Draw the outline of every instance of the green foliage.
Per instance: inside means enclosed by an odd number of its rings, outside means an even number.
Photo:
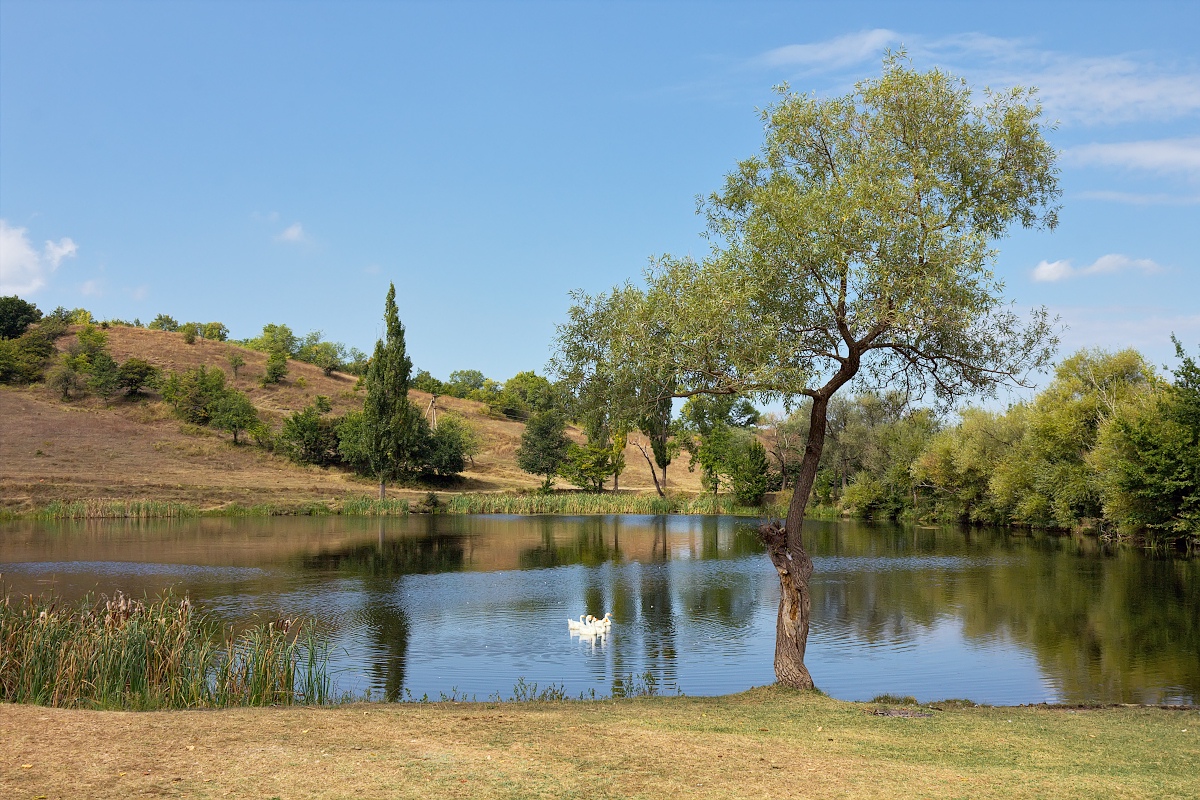
[[[228,327],[220,322],[210,322],[198,327],[199,332],[205,339],[213,341],[225,341],[228,339],[229,331]]]
[[[197,323],[186,323],[179,328],[185,344],[191,345],[195,343],[197,335]]]
[[[688,399],[681,412],[682,447],[690,453],[689,472],[698,464],[701,468],[701,482],[706,490],[714,494],[719,492],[722,480],[728,478],[734,471],[744,434],[734,434],[741,421],[757,417],[751,406],[733,395],[699,395]]]
[[[411,388],[431,394],[440,396],[450,394],[445,383],[434,377],[431,373],[423,369],[417,371],[411,381]]]
[[[1028,525],[1070,528],[1084,520],[1100,518],[1102,513],[1102,486],[1095,463],[1089,462],[1088,454],[1096,445],[1100,429],[1122,404],[1151,388],[1156,381],[1152,369],[1136,351],[1126,350],[1114,354],[1083,350],[1062,361],[1055,370],[1055,380],[1029,405],[1024,436],[994,468],[989,487],[996,503],[1012,521]]]
[[[56,353],[55,340],[65,332],[66,326],[64,322],[53,317],[46,317],[40,324],[28,328],[16,339],[0,339],[0,382],[9,383],[32,383],[42,379],[47,364]]]
[[[377,341],[373,357],[364,377],[367,392],[361,419],[354,419],[344,431],[352,437],[344,443],[353,463],[365,464],[380,483],[380,494],[383,498],[387,481],[410,480],[425,470],[430,445],[429,426],[419,412],[409,404],[407,395],[412,366],[406,352],[404,329],[399,319],[395,298],[395,287],[391,284],[385,302],[386,339]]]
[[[48,370],[45,376],[46,386],[59,393],[62,400],[70,400],[73,394],[82,391],[86,385],[86,378],[72,364],[68,358],[64,357]]]
[[[533,415],[526,424],[516,454],[516,462],[519,468],[528,473],[543,476],[545,490],[551,487],[554,476],[558,475],[567,460],[571,443],[565,434],[565,424],[561,416],[554,412],[543,412]]]
[[[261,335],[255,339],[246,340],[243,344],[250,348],[261,352],[272,353],[280,352],[289,357],[294,357],[299,349],[301,341],[286,324],[268,324],[263,327]]]
[[[122,385],[119,366],[106,351],[101,351],[92,357],[90,364],[86,381],[89,391],[103,399],[107,405],[116,394],[121,391]]]
[[[15,339],[23,335],[30,325],[39,321],[42,317],[42,313],[37,306],[22,299],[15,294],[10,296],[0,296],[0,339]]]
[[[269,353],[266,363],[264,375],[261,382],[264,386],[281,382],[286,376],[288,371],[287,362],[287,356],[285,352],[281,350],[276,350]]]
[[[131,358],[121,364],[118,374],[119,385],[125,390],[126,396],[137,396],[143,388],[154,387],[158,382],[160,375],[160,370],[143,359]]]
[[[1180,343],[1176,340],[1177,355],[1181,363],[1174,372],[1175,384],[1125,404],[1101,430],[1093,461],[1102,467],[1102,478],[1105,484],[1104,514],[1124,529],[1144,532],[1157,542],[1189,538],[1193,544],[1200,543],[1200,369],[1193,358],[1186,356]]]
[[[245,360],[241,353],[231,348],[228,353],[227,360],[232,370],[234,378],[236,379],[238,375],[238,370],[245,365]]]
[[[231,432],[234,445],[238,444],[238,433],[255,428],[259,423],[256,409],[245,394],[233,388],[228,388],[212,402],[210,409],[210,423],[212,427]]]
[[[464,459],[470,459],[473,465],[473,456],[479,453],[481,448],[481,438],[475,426],[457,414],[445,413],[439,416],[432,447],[431,465],[435,474],[442,476],[457,474],[465,468]]]
[[[208,423],[212,417],[215,404],[226,394],[225,373],[219,369],[209,370],[206,366],[202,365],[182,372],[171,372],[164,382],[162,389],[162,398],[173,406],[178,416],[186,422],[203,425]]]
[[[326,466],[339,462],[339,419],[325,416],[316,406],[310,405],[301,411],[286,417],[278,438],[280,446],[290,459],[296,462]]]
[[[739,450],[731,475],[731,486],[737,505],[752,507],[762,505],[764,496],[768,488],[770,465],[766,449],[757,438],[751,438],[746,446]]]
[[[560,475],[574,485],[597,492],[603,491],[605,481],[614,471],[612,447],[606,442],[590,441],[587,445],[581,446],[572,442],[568,447],[566,458],[560,468]]]
[[[146,327],[151,330],[159,330],[172,332],[178,331],[180,327],[180,323],[171,316],[164,314],[158,314]]]
[[[450,373],[445,393],[455,397],[468,398],[472,393],[482,389],[486,380],[482,372],[475,370],[457,370]]]
[[[493,413],[500,414],[511,419],[527,419],[530,414],[564,410],[568,407],[563,387],[557,387],[546,378],[538,375],[532,371],[525,371],[517,374],[504,383],[498,392],[488,397],[486,401]]]
[[[465,456],[463,448],[463,441],[460,435],[463,430],[461,426],[445,425],[443,420],[439,420],[439,425],[431,434],[426,461],[422,471],[426,474],[432,474],[439,477],[447,477],[457,475],[465,469]]]

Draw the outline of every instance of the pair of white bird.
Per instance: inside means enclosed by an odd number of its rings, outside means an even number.
[[[568,619],[568,627],[570,632],[582,635],[597,635],[607,633],[611,628],[612,620],[611,612],[607,612],[602,619],[591,615],[581,615],[580,620]]]

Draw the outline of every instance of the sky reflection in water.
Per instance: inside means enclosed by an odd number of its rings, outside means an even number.
[[[67,599],[94,592],[188,592],[207,611],[232,624],[277,616],[312,616],[331,634],[333,667],[342,690],[392,699],[448,694],[510,697],[517,681],[559,686],[570,696],[605,696],[650,673],[661,691],[701,695],[733,692],[771,682],[778,583],[746,520],[714,517],[434,517],[397,519],[208,519],[154,523],[7,523],[0,527],[0,569],[11,592],[57,591]],[[805,537],[814,555],[813,624],[807,660],[819,687],[834,697],[862,700],[887,692],[927,700],[962,696],[982,703],[1196,701],[1200,688],[1200,563],[1148,558],[1132,549],[1105,553],[1092,540],[810,521]],[[566,619],[608,611],[616,618],[611,635],[591,641],[569,635]]]

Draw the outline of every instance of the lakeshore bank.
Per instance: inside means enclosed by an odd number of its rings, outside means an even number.
[[[219,797],[560,798],[926,797],[941,798],[1188,798],[1200,796],[1200,715],[1198,708],[1114,707],[982,707],[950,701],[922,706],[840,702],[817,693],[766,687],[731,696],[554,702],[355,704],[323,708],[272,708],[158,712],[104,712],[0,704],[0,739],[6,743],[0,775],[0,795],[8,797]]]

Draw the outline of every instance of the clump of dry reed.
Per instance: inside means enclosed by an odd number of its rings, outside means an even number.
[[[168,594],[153,600],[140,600],[121,595],[71,606],[52,598],[28,596],[14,600],[6,592],[0,604],[0,700],[56,706],[138,710],[329,702],[331,694],[326,648],[312,630],[288,620],[253,627],[240,633],[223,630],[197,613],[189,598],[178,599]]]

